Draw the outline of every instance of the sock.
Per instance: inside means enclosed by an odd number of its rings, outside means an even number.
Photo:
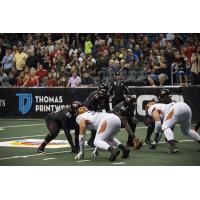
[[[91,137],[88,139],[93,142],[95,138],[96,134],[96,131],[91,131]]]
[[[175,141],[173,140],[168,140],[169,145],[175,147]]]
[[[108,151],[112,152],[115,148],[116,150],[116,147],[112,146],[111,145],[108,149]]]
[[[154,130],[155,126],[154,125],[152,126],[153,125],[149,126],[148,126],[146,139],[147,137],[149,140]]]
[[[45,148],[48,143],[45,139],[40,146],[43,148]]]
[[[124,145],[120,144],[119,143],[118,148],[121,149],[123,152],[126,148]]]
[[[81,135],[80,133],[79,138],[79,140],[80,152],[84,152],[85,139],[85,135]]]
[[[165,136],[168,141],[173,140],[174,140],[174,134],[170,128],[166,128],[164,131]]]

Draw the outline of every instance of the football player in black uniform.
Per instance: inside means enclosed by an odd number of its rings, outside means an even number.
[[[107,113],[110,109],[109,108],[109,100],[108,87],[105,83],[101,83],[99,86],[98,90],[96,90],[89,94],[89,95],[86,99],[82,104],[90,110],[92,110],[98,112],[106,111]],[[95,147],[93,142],[94,142],[95,137],[96,133],[96,131],[91,131],[91,136],[87,143],[88,143],[89,146],[94,147]]]
[[[147,126],[148,127],[147,129],[147,133],[145,141],[146,144],[151,144],[151,139],[150,139],[155,127],[155,125],[154,121],[147,113],[144,120],[144,122]],[[162,103],[167,104],[172,103],[173,99],[172,101],[169,89],[162,89],[160,92],[160,93],[157,99],[152,99],[157,103]]]
[[[96,90],[89,94],[89,95],[83,103],[83,105],[87,107],[90,111],[91,110],[98,112],[102,112],[102,110],[109,111],[109,100],[108,87],[105,83],[101,83],[99,86],[98,90]]]
[[[129,94],[129,90],[125,83],[121,78],[119,73],[116,73],[115,76],[115,81],[111,83],[111,87],[109,91],[109,95],[112,96],[113,96],[112,99],[112,107],[113,109],[116,105],[122,101],[123,101],[124,95],[128,95]]]
[[[73,101],[71,105],[69,105],[59,110],[57,110],[47,115],[47,116],[45,119],[46,125],[49,131],[49,132],[48,136],[47,134],[42,144],[38,147],[37,152],[40,153],[44,153],[44,150],[47,144],[56,138],[59,133],[61,129],[63,129],[66,137],[71,147],[71,149],[73,153],[77,153],[79,149],[79,127],[77,123],[76,124],[75,110],[82,105],[81,102],[77,101]],[[75,140],[73,143],[72,135],[71,137],[70,130],[73,129],[75,130]]]
[[[132,147],[130,146],[134,146],[134,148],[138,149],[142,146],[143,142],[143,141],[135,136],[135,129],[137,124],[137,120],[135,116],[134,117],[134,112],[136,104],[136,98],[132,95],[125,95],[123,101],[116,105],[112,111],[111,112],[115,114],[121,119],[122,127],[124,127],[128,133],[128,135],[127,146]],[[139,141],[140,144],[141,142],[140,146],[137,146]]]

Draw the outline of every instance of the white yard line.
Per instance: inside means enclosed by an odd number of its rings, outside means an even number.
[[[55,158],[47,158],[42,160],[45,160],[43,161],[52,160],[57,159]]]
[[[38,135],[26,136],[13,137],[1,138],[0,138],[1,143],[2,141],[1,140],[6,140],[19,139],[31,138],[41,136],[43,136],[44,138],[45,134],[42,135]]]
[[[46,125],[44,123],[40,124],[42,123],[38,124],[34,124],[24,125],[19,125],[5,126],[0,128],[12,128],[25,127],[39,126],[41,126]]]
[[[114,165],[123,165],[127,163],[125,162],[120,162],[116,163],[111,163]]]
[[[79,163],[85,162],[89,162],[91,160],[78,160],[80,161],[75,161]]]
[[[36,154],[32,154],[20,156],[15,156],[3,158],[0,158],[0,162],[2,160],[7,160],[21,158],[36,157],[38,156],[51,155],[65,153],[71,153],[71,151],[60,151],[56,152],[47,153],[41,154],[43,153],[39,154],[38,153]],[[94,149],[92,148],[88,148],[90,149],[85,149],[85,151],[89,151]]]

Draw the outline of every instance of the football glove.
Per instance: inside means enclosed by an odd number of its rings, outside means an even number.
[[[84,155],[84,153],[83,152],[79,152],[75,157],[76,161],[77,160],[83,159]]]
[[[100,154],[99,153],[97,146],[94,151],[92,153],[92,157],[96,157]]]

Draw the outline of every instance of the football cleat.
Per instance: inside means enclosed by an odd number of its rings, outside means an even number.
[[[130,150],[127,148],[125,148],[122,152],[122,158],[125,159],[129,157]]]
[[[114,149],[114,146],[111,150],[111,154],[109,160],[111,161],[115,161],[117,157],[120,153],[120,150],[119,149],[115,147]]]
[[[151,145],[151,141],[150,138],[146,138],[145,141],[145,142],[147,145]]]
[[[178,152],[178,148],[175,146],[170,146],[168,152],[169,153],[171,154],[176,153]]]
[[[71,149],[71,153],[78,153],[79,151],[79,149],[75,147],[72,147]]]
[[[37,153],[46,153],[44,151],[44,147],[40,146],[39,146],[37,150]]]

